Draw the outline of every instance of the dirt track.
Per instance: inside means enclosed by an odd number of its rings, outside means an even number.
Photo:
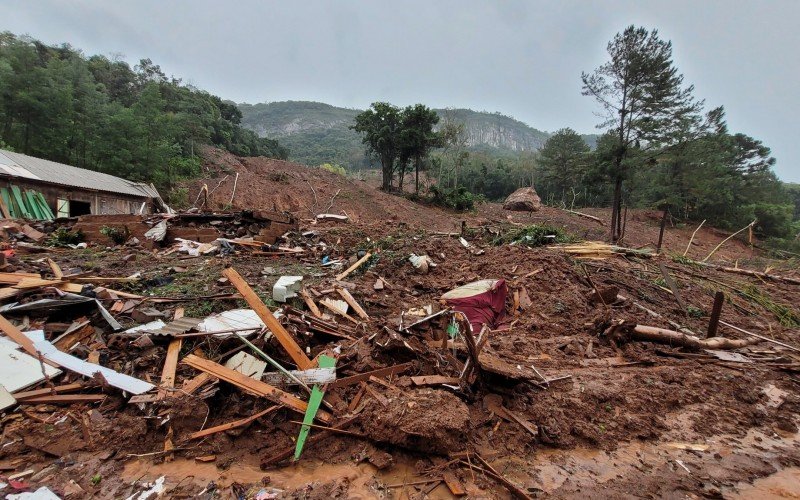
[[[336,374],[342,377],[408,361],[415,362],[412,371],[369,386],[383,398],[364,396],[359,419],[347,428],[366,438],[339,435],[308,445],[299,464],[261,469],[264,460],[292,443],[298,432],[294,414],[279,411],[242,428],[188,443],[183,439],[194,431],[246,417],[266,407],[265,402],[223,383],[209,399],[179,397],[140,409],[114,394],[90,415],[89,434],[64,412],[84,414],[90,407],[30,407],[3,420],[7,444],[0,452],[1,463],[38,470],[56,463],[45,482],[63,494],[71,478],[84,490],[73,497],[120,498],[139,490],[130,483],[165,476],[169,496],[197,495],[213,481],[224,499],[241,484],[243,491],[257,492],[268,476],[269,486],[285,490],[280,498],[423,498],[426,485],[404,486],[449,468],[465,486],[470,498],[509,498],[508,490],[488,476],[470,469],[448,454],[468,450],[480,454],[499,472],[532,496],[610,498],[732,496],[797,498],[800,463],[798,356],[766,342],[742,350],[753,362],[737,363],[677,347],[639,342],[613,344],[602,334],[612,321],[621,319],[666,328],[672,325],[641,310],[634,301],[703,336],[715,290],[729,293],[722,318],[735,325],[798,346],[798,329],[781,326],[775,314],[738,292],[754,284],[775,302],[795,311],[798,285],[767,281],[685,265],[666,256],[651,259],[617,257],[582,264],[556,248],[491,245],[497,231],[507,230],[511,223],[549,222],[585,239],[602,239],[604,228],[589,220],[548,208],[531,215],[505,212],[496,204],[483,205],[476,214],[452,214],[373,190],[369,185],[282,162],[247,158],[231,168],[242,169],[235,205],[289,211],[308,219],[313,211],[313,193],[303,178],[314,184],[319,210],[340,190],[328,212],[348,214],[351,223],[302,224],[317,234],[309,238],[292,235],[293,244],[307,244],[307,253],[299,257],[232,256],[188,259],[135,250],[136,260],[124,260],[120,249],[55,252],[50,256],[64,267],[92,268],[100,276],[123,276],[140,270],[145,280],[171,275],[175,281],[168,285],[130,284],[129,292],[196,296],[233,290],[217,280],[224,266],[234,266],[258,291],[268,294],[279,275],[303,274],[307,288],[328,289],[335,273],[319,266],[323,254],[353,259],[357,250],[378,250],[378,257],[346,280],[371,318],[356,340],[295,336],[313,355],[337,345],[342,349]],[[442,293],[467,282],[487,278],[505,278],[511,292],[525,290],[532,304],[523,310],[507,302],[508,328],[492,332],[485,351],[518,370],[532,366],[552,381],[548,387],[487,372],[476,386],[457,391],[441,387],[414,388],[409,376],[436,374],[452,361],[427,343],[442,325],[396,336],[401,312],[435,302]],[[140,377],[152,376],[156,384],[166,345],[161,341],[151,348],[108,346],[100,361],[120,363]],[[658,215],[636,211],[628,223],[628,246],[654,245]],[[766,259],[740,242],[731,242],[712,259],[761,269]],[[688,255],[702,259],[725,235],[704,229]],[[212,358],[237,344],[230,340],[186,342],[181,357],[199,346]],[[667,228],[665,250],[682,254],[693,228]],[[685,315],[660,276],[658,261],[668,268],[692,314]],[[178,450],[175,461],[164,463],[165,414],[170,414]],[[606,305],[589,300],[594,286],[614,286],[625,299]],[[429,254],[438,265],[427,274],[418,274],[407,260],[411,252]],[[535,436],[492,409],[498,402],[538,428]],[[461,219],[468,221],[466,239],[484,254],[474,255],[455,238],[431,233],[458,231]],[[332,391],[346,405],[358,396],[358,385]],[[197,304],[198,310],[233,308],[235,301]],[[23,269],[42,269],[38,254],[24,258]],[[428,493],[430,498],[453,498],[442,483]],[[212,196],[212,201],[230,199],[227,180]],[[188,380],[198,372],[179,364],[178,380]],[[263,347],[286,362],[286,357],[274,340]],[[390,285],[381,291],[373,288],[378,275]],[[195,463],[194,457],[215,455],[214,463]],[[720,334],[741,339],[738,333],[722,328]],[[798,276],[785,261],[783,274]]]

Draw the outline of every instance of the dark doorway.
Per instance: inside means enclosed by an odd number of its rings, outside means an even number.
[[[83,215],[87,215],[91,214],[91,206],[90,202],[84,202],[80,201],[70,200],[69,205],[69,213],[70,217],[74,217]]]

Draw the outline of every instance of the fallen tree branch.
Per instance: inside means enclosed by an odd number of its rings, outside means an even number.
[[[619,321],[606,329],[605,334],[609,339],[615,342],[625,342],[630,340],[652,342],[684,347],[697,350],[705,349],[720,350],[731,350],[746,347],[761,342],[763,338],[739,339],[730,339],[722,337],[714,337],[705,339],[671,330]]]
[[[800,279],[789,277],[770,274],[763,272],[749,270],[745,269],[735,268],[711,264],[704,262],[695,262],[699,265],[725,272],[749,276],[763,279],[767,279],[789,283],[797,285],[800,285]]]
[[[797,352],[800,352],[800,348],[794,347],[776,340],[753,333],[728,323],[724,321],[720,320],[719,323],[725,326],[734,330],[774,344],[784,347]]]
[[[695,336],[660,328],[641,325],[636,325],[631,333],[634,340],[647,341],[681,346],[694,349],[731,350],[749,346],[761,342],[761,338],[743,339],[730,339],[722,337],[714,337],[705,339],[701,339]]]
[[[743,228],[727,237],[721,242],[704,258],[702,262],[706,262],[722,245],[740,233],[754,226],[756,222],[756,219],[749,224]]]
[[[605,226],[605,223],[600,218],[584,213],[564,208],[562,208],[563,211],[576,215],[587,218],[596,222],[602,226]]]
[[[693,232],[686,249],[684,253],[683,254],[684,258],[686,256],[690,248],[696,234],[706,221],[707,220],[703,220],[699,226]]]

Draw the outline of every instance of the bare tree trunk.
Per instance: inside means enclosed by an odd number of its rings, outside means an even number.
[[[421,159],[418,157],[416,158],[415,159],[415,193],[419,195],[419,171],[420,163]]]
[[[612,204],[611,239],[612,243],[616,243],[621,237],[621,226],[622,182],[622,176],[616,175],[614,193]]]

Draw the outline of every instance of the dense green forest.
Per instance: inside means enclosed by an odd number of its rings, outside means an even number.
[[[87,56],[68,45],[48,46],[36,40],[5,32],[0,34],[0,147],[31,155],[120,176],[131,180],[152,182],[167,194],[177,181],[200,174],[200,161],[196,154],[198,146],[205,144],[215,145],[239,155],[285,158],[289,152],[274,140],[262,138],[240,125],[242,114],[235,105],[166,75],[149,59],[142,60],[132,68],[124,61],[99,55]]]

